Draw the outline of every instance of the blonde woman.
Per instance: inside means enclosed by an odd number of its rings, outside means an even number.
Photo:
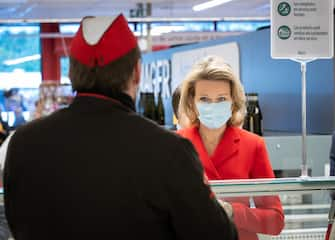
[[[240,128],[245,114],[245,97],[243,88],[240,82],[233,73],[231,67],[218,57],[211,56],[196,64],[183,82],[180,104],[181,109],[190,120],[192,127],[180,130],[177,132],[191,141],[196,149],[209,180],[264,178],[274,178],[274,174],[271,166],[263,139],[256,135]],[[257,239],[257,233],[276,235],[280,233],[284,226],[284,215],[279,198],[275,196],[254,197],[255,208],[250,208],[249,197],[243,198],[225,199],[224,209],[227,209],[227,203],[232,210],[233,219],[238,229],[240,239],[245,240]]]

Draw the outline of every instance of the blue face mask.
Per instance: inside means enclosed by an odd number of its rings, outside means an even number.
[[[222,101],[224,102],[213,103],[209,103],[197,102],[196,104],[199,114],[198,119],[199,117],[200,122],[210,129],[216,129],[221,127],[231,118],[232,114],[231,108],[232,104],[230,101]]]

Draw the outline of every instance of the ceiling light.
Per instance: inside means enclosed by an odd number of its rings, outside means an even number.
[[[223,4],[227,3],[233,0],[211,0],[213,1],[208,1],[201,4],[194,5],[192,9],[194,10],[192,11],[200,11],[210,8]]]
[[[22,63],[31,61],[38,60],[41,58],[40,54],[37,54],[33,55],[24,57],[11,60],[7,60],[3,61],[3,64],[8,66],[13,65],[21,64]]]

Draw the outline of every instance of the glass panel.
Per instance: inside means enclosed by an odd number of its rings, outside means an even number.
[[[78,31],[80,24],[78,23],[64,23],[60,24],[60,32],[66,34],[74,34]],[[133,32],[135,28],[134,26],[134,23],[128,23],[129,27]]]
[[[2,24],[0,28],[0,105],[1,115],[3,119],[9,127],[14,127],[18,126],[26,121],[31,119],[31,114],[34,110],[35,106],[35,102],[38,96],[38,93],[37,89],[41,82],[41,68],[40,41],[39,34],[40,30],[39,25],[33,24]]]
[[[40,57],[40,48],[39,29],[39,25],[0,25],[0,32],[0,72],[40,72],[41,68]]]
[[[167,28],[171,28],[171,31],[179,32],[200,31],[214,31],[214,23],[212,22],[164,22],[161,23],[152,23],[152,30],[154,30],[156,28],[162,28],[166,27]]]
[[[153,22],[155,23],[151,23],[151,35],[155,36],[171,32],[185,32],[214,31],[214,22]],[[148,25],[147,23],[137,23],[137,28],[135,34],[138,36],[145,36],[147,35],[147,31]]]
[[[62,57],[61,60],[61,84],[70,84],[69,73],[69,57]]]
[[[287,136],[265,136],[264,138],[272,165],[277,177],[297,177],[301,175],[302,154],[301,153],[301,136],[297,134],[295,135]],[[307,164],[310,176],[329,176],[329,165],[330,159],[329,157],[332,135],[307,135]]]
[[[217,25],[217,31],[239,31],[237,32],[244,31],[255,31],[259,28],[267,26],[270,26],[270,22],[268,21],[250,22],[232,21],[228,21],[226,22],[218,22]]]
[[[79,28],[79,23],[66,23],[64,24],[60,24],[59,27],[61,33],[69,34],[73,34],[76,33]]]
[[[230,203],[233,209],[233,219],[237,227],[242,240],[251,239],[271,240],[274,239],[325,239],[329,220],[334,218],[333,210],[329,215],[331,207],[334,208],[335,206],[331,205],[330,190],[335,188],[335,177],[321,177],[317,178],[294,178],[272,179],[236,180],[212,181],[210,183],[213,191],[220,200]]]

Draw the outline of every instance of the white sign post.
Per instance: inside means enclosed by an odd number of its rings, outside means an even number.
[[[301,176],[304,177],[308,176],[306,139],[306,77],[307,63],[317,59],[326,58],[333,58],[334,47],[333,24],[334,26],[333,12],[333,0],[271,0],[271,57],[277,59],[289,59],[300,63],[301,67],[302,95],[302,157]]]

